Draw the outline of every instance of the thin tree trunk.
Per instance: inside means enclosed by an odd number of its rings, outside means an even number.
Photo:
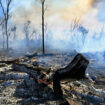
[[[26,45],[28,49],[29,47],[29,33],[26,33]]]
[[[9,36],[8,36],[8,27],[7,27],[7,22],[5,23],[5,31],[6,31],[6,42],[8,42],[6,43],[7,44],[7,52],[9,48]],[[6,20],[7,21],[7,20]]]
[[[9,38],[7,34],[7,52],[9,48]]]
[[[3,34],[3,51],[4,49],[4,45],[5,41],[4,40],[4,31]]]
[[[44,3],[42,3],[42,47],[43,55],[45,53],[45,49],[44,40]]]
[[[3,58],[5,55],[4,51],[5,49],[5,24],[3,22],[2,27],[2,32],[3,38],[2,36],[3,40],[2,44],[3,52]]]

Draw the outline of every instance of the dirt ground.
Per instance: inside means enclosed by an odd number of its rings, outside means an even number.
[[[86,71],[86,75],[87,74],[89,78],[88,79],[78,80],[69,80],[61,81],[61,84],[64,96],[64,100],[61,100],[55,99],[53,92],[52,85],[48,86],[41,84],[37,83],[29,74],[24,72],[16,71],[13,69],[12,64],[8,65],[9,64],[0,63],[0,105],[67,105],[67,101],[70,105],[105,105],[105,68],[104,64],[100,64],[96,59],[88,58],[88,56],[85,56],[89,59],[90,63]],[[73,58],[76,54],[77,53],[63,53],[61,54],[49,54],[45,56],[38,55],[34,57],[30,58],[25,57],[26,60],[24,62],[31,65],[37,65],[45,68],[50,69],[49,77],[56,69],[64,67],[69,63],[70,63]],[[32,62],[33,58],[36,59],[37,59],[37,63],[33,61]]]

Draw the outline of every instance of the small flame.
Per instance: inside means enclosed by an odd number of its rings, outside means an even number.
[[[12,63],[16,64],[19,64],[19,60],[16,60]]]
[[[52,81],[48,82],[47,83],[46,79],[40,79],[39,81],[47,85],[51,85],[52,83]]]

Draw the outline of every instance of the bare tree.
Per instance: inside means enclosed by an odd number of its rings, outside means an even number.
[[[86,37],[87,33],[88,35],[88,30],[83,27],[84,26],[79,26],[78,29],[78,31],[82,33],[82,44],[84,45]]]
[[[4,27],[4,21],[1,15],[0,18],[0,24],[1,28],[2,40],[2,44],[3,46],[2,47],[4,51],[4,47],[5,41],[4,40],[5,36]]]
[[[11,30],[13,33],[13,40],[16,40],[16,33],[17,27],[15,26],[14,25],[11,29]]]
[[[26,43],[27,47],[29,47],[29,33],[31,21],[28,20],[24,25],[23,32],[25,33]]]
[[[44,55],[45,51],[45,47],[44,38],[44,17],[45,11],[45,7],[44,3],[45,5],[45,0],[41,0],[42,8],[42,51]]]
[[[78,18],[74,18],[71,23],[70,26],[70,34],[73,42],[74,41],[78,41],[76,42],[80,41],[78,39],[77,33],[76,35],[75,32],[78,28],[80,25],[80,19]]]
[[[47,5],[45,8],[45,0],[38,0],[36,1],[40,1],[42,6],[42,52],[44,55],[45,51],[45,37],[44,39],[45,35],[45,28],[44,30],[45,26],[44,20],[45,16],[45,12],[47,9]]]
[[[33,28],[32,33],[30,33],[30,39],[32,39],[36,37],[37,40],[36,34],[37,32],[35,28],[34,30]]]
[[[3,17],[0,17],[0,27],[3,23],[5,21],[1,18]]]
[[[73,18],[72,24],[71,22],[70,28],[72,31],[76,30],[80,25],[80,19],[79,18],[75,18],[74,20]]]
[[[2,24],[2,30],[3,42],[3,51],[5,47],[5,35],[4,28],[4,24]]]
[[[6,39],[7,49],[8,51],[9,45],[9,36],[10,36],[8,32],[8,23],[10,16],[10,7],[13,0],[7,0],[3,1],[5,0],[0,0],[0,6],[3,14],[4,20],[5,29]],[[6,5],[5,6],[3,5],[5,2]]]
[[[31,21],[29,19],[24,25],[23,31],[25,34],[26,46],[29,47],[30,41],[30,40],[34,35],[36,32],[36,30],[31,28],[30,24],[31,26]]]

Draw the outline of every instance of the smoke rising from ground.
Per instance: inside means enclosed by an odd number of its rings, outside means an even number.
[[[104,25],[105,20],[102,21],[104,12],[105,11],[101,8],[105,6],[105,5],[103,0],[57,0],[49,2],[47,0],[46,2],[48,10],[45,12],[45,26],[46,24],[45,31],[45,42],[46,48],[44,49],[55,49],[63,51],[77,50],[79,52],[88,52],[92,53],[99,52],[104,52],[105,50],[105,28],[103,28],[103,23]],[[13,12],[12,23],[16,25],[17,27],[17,39],[15,40],[12,39],[14,38],[10,38],[10,47],[22,49],[24,48],[28,49],[27,48],[25,37],[25,33],[23,31],[24,23],[26,23],[29,19],[31,22],[31,29],[33,30],[30,30],[29,35],[34,29],[37,31],[30,39],[30,46],[34,48],[41,48],[41,5],[39,2],[35,2],[35,0],[33,0],[26,6],[24,5],[25,1],[23,4],[19,5],[15,8]],[[77,29],[79,28],[79,27],[74,30],[73,31],[71,27],[72,21],[75,19],[79,20],[79,26],[81,26],[85,28],[88,32],[84,34],[85,36],[84,42],[83,39],[83,32]],[[102,11],[100,16],[100,7]],[[12,32],[11,35],[13,34]]]

